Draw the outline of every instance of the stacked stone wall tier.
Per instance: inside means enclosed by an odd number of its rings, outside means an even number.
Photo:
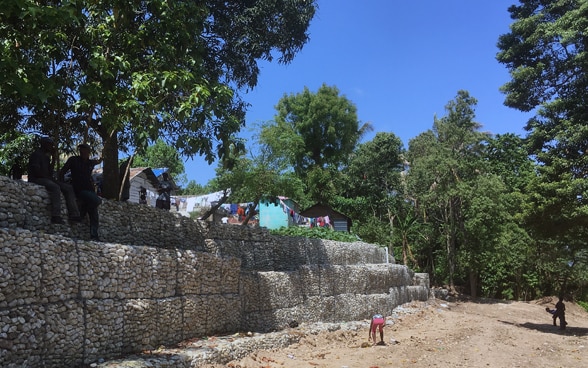
[[[377,311],[381,313],[391,312],[395,307],[413,300],[427,300],[429,291],[426,285],[409,286],[415,274],[405,266],[389,264],[377,264],[375,265],[325,265],[303,266],[297,271],[275,272],[242,271],[241,275],[243,310],[243,329],[266,331],[284,327],[291,320],[316,322],[320,321],[333,322],[368,318],[370,313]]]
[[[153,349],[178,342],[186,338],[234,331],[239,329],[241,316],[241,298],[239,293],[240,263],[238,259],[217,257],[207,253],[178,249],[169,249],[75,240],[58,235],[16,229],[0,229],[0,367],[15,366],[47,367],[78,366],[121,354]]]
[[[207,249],[214,254],[239,258],[242,262],[241,266],[244,270],[267,271],[293,271],[304,265],[345,265],[368,264],[394,264],[393,258],[386,258],[386,249],[369,244],[360,242],[348,243],[297,237],[270,236],[263,232],[252,229],[249,241],[238,239],[214,239],[207,244]],[[237,226],[230,225],[225,227],[229,229]],[[212,226],[213,229],[221,226]],[[219,232],[216,229],[213,233]]]
[[[98,209],[100,218],[100,226],[99,235],[102,240],[113,243],[141,245],[172,249],[178,248],[204,251],[204,235],[206,231],[202,224],[172,212],[159,210],[149,206],[133,203],[113,201],[104,199]],[[60,235],[75,239],[90,239],[89,221],[87,217],[80,223],[69,223],[62,225],[51,224],[51,206],[48,193],[43,186],[18,180],[13,180],[4,176],[0,176],[0,228],[18,228]],[[64,220],[68,218],[65,201],[62,195],[62,216]]]

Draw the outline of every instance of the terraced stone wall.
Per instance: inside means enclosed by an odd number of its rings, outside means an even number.
[[[386,314],[396,306],[412,300],[426,300],[430,296],[427,274],[415,274],[405,266],[395,265],[383,249],[367,243],[342,243],[301,238],[274,237],[265,230],[229,225],[198,223],[171,213],[135,204],[107,201],[100,207],[102,243],[87,241],[88,224],[51,225],[49,221],[49,199],[43,187],[0,177],[0,367],[74,367],[132,352],[154,349],[161,345],[172,344],[187,338],[240,331],[267,331],[281,328],[293,320],[300,322],[324,321],[328,322],[364,319],[376,311]]]

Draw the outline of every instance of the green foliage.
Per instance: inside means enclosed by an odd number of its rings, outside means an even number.
[[[272,147],[262,142],[257,143],[257,152],[250,159],[242,155],[231,157],[232,164],[230,169],[222,166],[217,169],[217,176],[211,186],[220,190],[230,189],[229,201],[233,203],[252,202],[254,209],[263,200],[270,200],[279,196],[284,196],[295,199],[300,205],[305,205],[304,185],[298,177],[288,170],[283,161],[273,153]],[[248,222],[249,216],[244,223]]]
[[[480,125],[474,121],[476,100],[466,91],[458,91],[456,98],[446,105],[447,116],[434,120],[433,130],[422,134],[409,142],[408,160],[411,166],[407,176],[407,187],[411,198],[416,198],[416,212],[425,222],[429,222],[440,231],[438,239],[443,241],[435,247],[446,252],[446,256],[449,284],[453,285],[455,276],[464,277],[466,272],[479,272],[474,268],[466,271],[460,261],[466,263],[473,258],[467,250],[460,254],[460,248],[466,244],[470,244],[465,231],[465,216],[466,204],[472,195],[477,178],[484,170],[484,162],[482,156],[483,141],[487,138],[487,134],[479,132]],[[477,285],[471,285],[472,289],[477,289]],[[426,261],[430,264],[438,262]]]
[[[9,176],[12,167],[17,167],[23,170],[23,174],[26,174],[29,157],[36,148],[33,135],[21,134],[17,132],[11,132],[0,135],[0,175]]]
[[[214,191],[215,190],[211,190],[209,186],[203,186],[193,180],[190,180],[185,187],[180,190],[178,194],[181,195],[197,195],[206,194]]]
[[[583,308],[588,312],[588,302],[581,301],[577,301],[577,304]]]
[[[276,235],[294,237],[301,237],[321,239],[345,242],[352,242],[359,241],[359,238],[351,233],[335,231],[327,228],[313,227],[315,228],[300,227],[295,226],[291,227],[283,227],[279,229],[270,230],[271,235]]]
[[[378,132],[372,140],[359,145],[350,156],[348,164],[342,171],[340,182],[340,194],[332,198],[330,202],[333,207],[353,218],[353,231],[366,241],[391,247],[393,243],[393,219],[402,209],[406,194],[401,173],[404,168],[404,149],[401,140],[392,133]]]
[[[586,100],[588,62],[585,31],[588,26],[588,3],[584,1],[526,1],[508,8],[514,21],[508,33],[500,36],[498,46],[500,50],[496,58],[508,68],[512,79],[501,88],[506,94],[505,104],[523,111],[535,111],[536,115],[527,123],[529,151],[539,163],[536,176],[532,177],[527,188],[529,196],[523,204],[525,224],[540,248],[537,252],[546,253],[539,261],[545,279],[563,289],[578,288],[582,281],[582,273],[576,270],[586,268],[586,243],[588,216],[588,177],[585,172],[588,165],[588,139]],[[551,251],[546,252],[543,248],[548,245]]]
[[[489,138],[484,150],[484,155],[487,161],[487,170],[492,173],[499,176],[506,186],[512,191],[516,191],[521,192],[525,191],[527,185],[536,175],[534,162],[529,156],[527,142],[523,139],[509,132],[508,134],[498,135]]]
[[[133,159],[133,167],[166,168],[168,168],[170,174],[177,184],[181,185],[186,182],[184,164],[177,149],[167,144],[162,139],[157,139],[154,144],[147,147],[143,153],[136,154]]]
[[[392,243],[391,238],[391,229],[379,219],[373,216],[361,216],[364,217],[353,221],[351,231],[364,241],[373,244],[388,245]]]
[[[403,196],[405,191],[402,185],[401,173],[404,169],[404,149],[401,140],[392,133],[378,132],[372,140],[359,145],[350,158],[348,166],[344,169],[345,179],[345,197],[365,197],[371,205],[370,212],[376,213],[378,217],[383,218],[388,222],[387,215],[389,204],[394,201],[396,197]]]
[[[276,105],[277,113],[274,122],[265,123],[260,134],[260,140],[272,150],[274,156],[287,163],[293,170],[297,177],[301,178],[310,192],[310,196],[314,201],[328,203],[335,194],[339,185],[339,168],[347,162],[348,157],[352,153],[364,132],[372,128],[368,124],[360,128],[355,105],[345,97],[340,95],[338,88],[322,85],[316,93],[311,92],[307,87],[299,94],[284,95]]]
[[[139,0],[130,2],[94,1],[64,1],[48,4],[24,0],[9,2],[0,15],[0,51],[3,56],[0,62],[0,111],[6,112],[12,128],[22,131],[34,129],[65,141],[80,138],[85,141],[95,139],[103,147],[105,196],[113,199],[118,192],[118,151],[142,147],[159,138],[176,148],[182,156],[202,155],[210,162],[218,158],[223,159],[228,147],[236,141],[236,134],[244,124],[246,106],[240,95],[241,90],[255,88],[260,70],[258,64],[259,59],[289,63],[308,40],[307,30],[316,8],[315,0],[263,0],[252,2]],[[26,119],[17,114],[21,110],[32,114]]]

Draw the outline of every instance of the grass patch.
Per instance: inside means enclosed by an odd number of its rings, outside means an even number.
[[[294,237],[300,237],[313,238],[345,242],[351,242],[360,241],[356,235],[345,232],[336,231],[326,228],[317,227],[311,228],[293,226],[291,227],[283,227],[274,230],[270,230],[270,234],[276,235]]]

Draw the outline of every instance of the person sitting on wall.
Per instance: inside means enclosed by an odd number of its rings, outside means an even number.
[[[30,155],[28,166],[28,181],[45,187],[49,194],[51,205],[51,222],[54,224],[63,224],[65,223],[61,216],[61,192],[64,195],[70,221],[80,221],[81,219],[79,210],[77,206],[76,199],[72,186],[62,181],[56,181],[54,177],[53,164],[50,157],[55,150],[54,141],[48,137],[42,137],[39,142],[40,147]]]

